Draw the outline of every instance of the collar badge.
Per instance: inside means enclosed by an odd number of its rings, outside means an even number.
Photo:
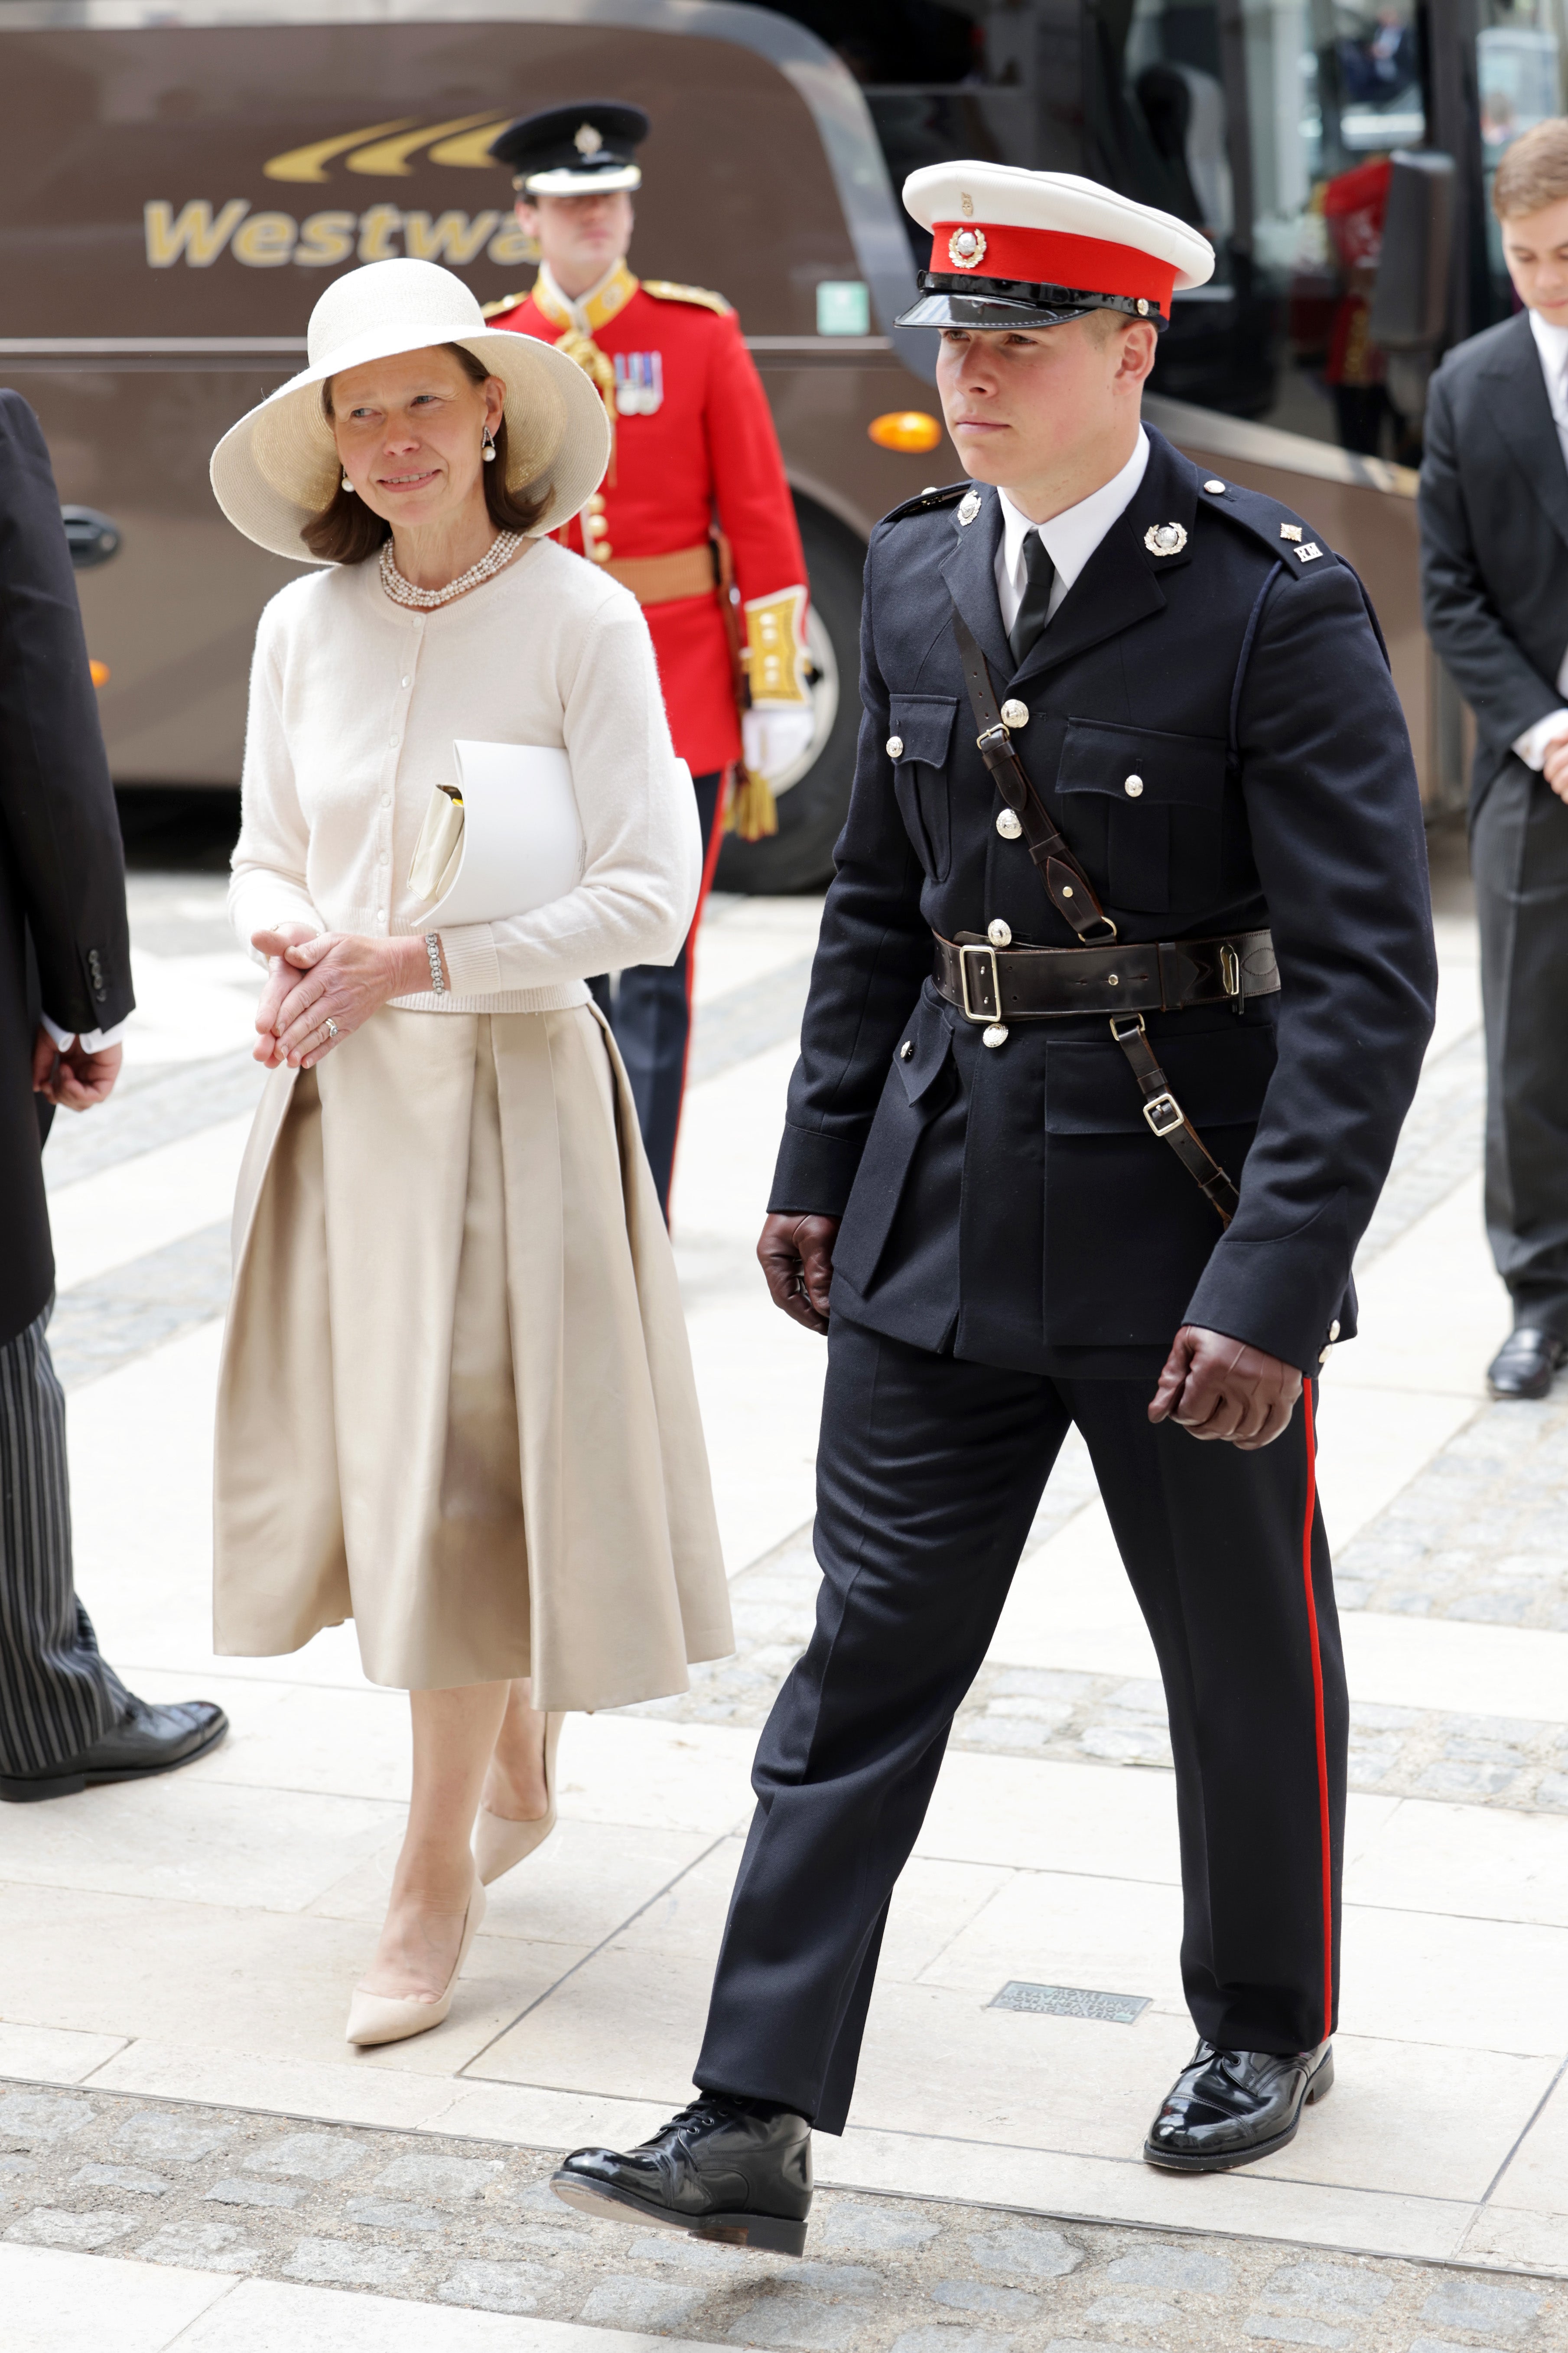
[[[982,502],[978,493],[972,490],[964,495],[957,509],[957,518],[961,525],[967,525],[973,522],[980,512]]]
[[[1185,528],[1177,522],[1150,525],[1144,535],[1144,545],[1149,552],[1157,556],[1168,557],[1180,554],[1186,544],[1187,535]]]
[[[1290,524],[1282,523],[1279,528],[1281,538],[1291,543],[1299,543],[1302,541],[1304,534],[1302,527]]]
[[[985,254],[987,242],[984,232],[978,228],[964,227],[952,232],[948,241],[948,252],[951,262],[959,269],[969,269],[976,268]]]
[[[573,143],[580,154],[586,157],[595,154],[604,147],[604,137],[595,127],[586,121],[582,124],[574,134]]]

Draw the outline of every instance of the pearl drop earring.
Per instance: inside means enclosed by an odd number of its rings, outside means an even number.
[[[345,470],[341,476],[341,487],[343,491],[353,494],[354,487]]]
[[[482,458],[484,462],[494,462],[496,456],[496,451],[493,432],[488,425],[484,429],[482,444]]]

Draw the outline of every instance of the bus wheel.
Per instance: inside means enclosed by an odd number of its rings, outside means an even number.
[[[757,895],[777,895],[824,889],[833,877],[833,849],[848,808],[859,718],[858,647],[864,547],[852,532],[814,504],[797,495],[796,505],[812,595],[808,642],[816,676],[811,690],[817,721],[814,742],[803,759],[772,781],[778,797],[778,835],[748,844],[732,834],[724,838],[715,877],[719,889]]]

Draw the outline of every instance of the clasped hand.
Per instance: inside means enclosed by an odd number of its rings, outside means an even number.
[[[1176,1335],[1148,1410],[1152,1423],[1170,1419],[1200,1440],[1224,1440],[1242,1451],[1258,1451],[1288,1428],[1303,1382],[1299,1369],[1255,1347],[1204,1327],[1184,1325]],[[834,1246],[840,1220],[828,1216],[769,1214],[756,1250],[775,1304],[795,1320],[816,1333],[826,1333]]]
[[[427,953],[421,937],[382,939],[331,933],[314,934],[303,924],[287,924],[252,934],[252,945],[268,958],[268,977],[255,1018],[258,1038],[254,1058],[270,1069],[288,1063],[301,1069],[312,1068],[392,997],[416,993],[430,986]],[[335,1035],[325,1027],[330,1019],[337,1026]]]

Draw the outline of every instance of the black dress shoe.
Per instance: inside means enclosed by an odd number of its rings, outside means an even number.
[[[1148,2163],[1168,2168],[1193,2171],[1227,2170],[1268,2157],[1287,2146],[1296,2137],[1301,2108],[1325,2097],[1334,2083],[1331,2044],[1327,2040],[1312,2051],[1289,2055],[1224,2052],[1200,2041],[1194,2059],[1179,2076],[1149,2132],[1143,2153]]]
[[[1491,1395],[1498,1399],[1542,1399],[1549,1393],[1554,1374],[1568,1352],[1563,1341],[1547,1330],[1521,1324],[1510,1335],[1488,1369],[1487,1379]]]
[[[77,1793],[88,1787],[146,1778],[186,1765],[219,1744],[229,1726],[223,1708],[204,1700],[153,1706],[132,1697],[127,1715],[83,1752],[37,1773],[0,1777],[0,1800],[32,1802]]]
[[[627,2154],[590,2147],[573,2152],[552,2177],[552,2187],[566,2204],[596,2219],[643,2222],[731,2245],[798,2256],[804,2253],[812,2192],[810,2126],[805,2118],[784,2109],[768,2111],[720,2094],[703,2094],[647,2141]]]

